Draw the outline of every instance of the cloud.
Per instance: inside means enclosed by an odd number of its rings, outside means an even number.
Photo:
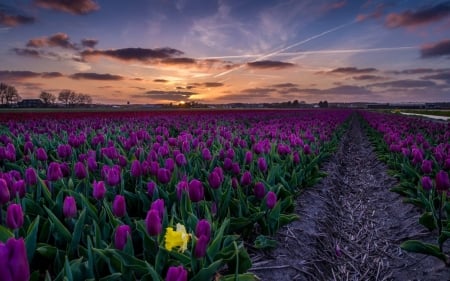
[[[137,95],[133,95],[133,97],[138,98],[149,98],[157,100],[167,100],[177,102],[183,101],[187,101],[190,97],[195,95],[198,93],[183,91],[160,91],[155,90],[151,91],[148,91],[142,94]]]
[[[262,61],[248,62],[247,65],[248,67],[258,69],[280,69],[289,68],[295,66],[295,64],[291,63],[283,62],[279,61],[263,60]]]
[[[450,55],[450,39],[446,39],[439,42],[431,44],[424,45],[420,50],[422,59],[423,58],[429,58],[442,56],[446,56]]]
[[[430,75],[422,77],[422,79],[442,80],[449,84],[450,84],[450,71],[446,71],[448,72],[437,73],[439,74]]]
[[[98,40],[94,39],[90,39],[84,38],[86,39],[82,39],[81,43],[83,47],[93,48],[98,44]]]
[[[367,74],[363,75],[362,75],[351,77],[355,80],[382,80],[387,78],[380,76],[376,75],[372,75]]]
[[[51,47],[59,47],[67,49],[72,49],[76,50],[77,49],[76,45],[70,42],[70,39],[68,35],[64,33],[57,33],[48,37],[43,37],[31,39],[27,42],[26,47],[34,48]]]
[[[37,78],[41,77],[42,78],[56,78],[64,76],[61,73],[57,72],[45,72],[41,73],[30,71],[16,71],[0,70],[0,80],[14,81],[26,79]]]
[[[346,0],[342,0],[342,1],[332,3],[328,3],[323,6],[323,10],[326,11],[334,10],[342,8],[347,5],[347,1]]]
[[[327,72],[325,73],[336,74],[353,74],[370,73],[375,72],[378,70],[374,68],[364,68],[360,69],[355,67],[340,67],[342,68],[337,68]]]
[[[107,74],[91,73],[77,73],[70,75],[69,78],[77,80],[83,80],[81,79],[92,80],[111,81],[116,81],[123,80],[123,77],[118,75]]]
[[[202,84],[204,85],[202,86],[209,88],[216,87],[220,87],[224,86],[224,84],[219,82],[206,82]]]
[[[380,83],[378,83],[372,84],[367,86],[371,87],[392,88],[420,88],[433,87],[437,85],[433,81],[419,80],[415,80],[407,79],[405,80],[398,80]]]
[[[241,94],[252,95],[261,95],[265,96],[275,91],[271,88],[249,88],[240,91]]]
[[[280,83],[282,84],[277,84],[271,85],[271,87],[280,88],[291,88],[299,86],[297,84],[289,83]]]
[[[407,69],[399,71],[393,71],[390,73],[397,74],[409,74],[413,75],[416,74],[433,73],[438,70],[433,69],[429,68],[415,68],[413,69]]]
[[[66,0],[34,0],[35,4],[40,7],[69,13],[77,15],[82,15],[90,13],[99,9],[99,5],[95,2],[91,0],[78,0],[74,1]]]
[[[412,26],[422,25],[427,24],[438,21],[450,15],[450,1],[446,1],[432,6],[422,7],[421,9],[414,11],[409,10],[401,13],[392,13],[386,16],[385,25],[389,28],[394,28]]]
[[[195,59],[191,58],[182,57],[180,58],[168,58],[161,60],[161,63],[168,65],[182,65],[187,66],[196,64],[197,62]]]
[[[370,19],[377,19],[381,18],[384,13],[384,9],[386,8],[386,4],[382,3],[377,3],[374,9],[374,10],[368,13],[362,13],[357,15],[355,20],[358,22],[361,22]]]
[[[34,49],[22,48],[13,48],[12,50],[16,55],[23,56],[31,57],[40,58],[41,56],[40,52]]]
[[[121,49],[101,50],[86,50],[80,53],[83,60],[88,60],[94,58],[100,57],[104,57],[111,58],[123,61],[137,61],[146,63],[158,60],[166,59],[181,55],[184,53],[176,49],[166,47],[166,48],[145,49],[143,48],[125,48]]]
[[[12,12],[9,7],[0,4],[0,26],[3,25],[9,27],[14,27],[25,24],[31,24],[35,22],[36,21],[34,17],[31,17],[26,15],[15,13]]]
[[[154,79],[153,82],[160,83],[165,83],[170,82],[168,80],[164,79]]]

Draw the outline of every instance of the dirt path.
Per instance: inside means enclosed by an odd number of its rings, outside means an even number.
[[[297,201],[296,210],[301,219],[283,228],[276,237],[279,247],[271,252],[256,252],[253,256],[253,267],[250,271],[258,275],[263,281],[300,280],[450,280],[450,270],[435,258],[405,252],[399,248],[400,243],[409,239],[424,239],[433,243],[433,236],[418,224],[419,211],[410,205],[402,203],[402,198],[388,189],[395,184],[395,180],[388,176],[386,166],[378,160],[355,115],[348,131],[344,136],[337,153],[327,162],[324,168],[328,175],[320,183],[301,194]]]

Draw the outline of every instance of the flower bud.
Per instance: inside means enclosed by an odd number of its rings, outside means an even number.
[[[98,169],[98,165],[95,158],[93,157],[89,157],[87,158],[87,162],[88,170],[91,172],[93,172],[97,170]]]
[[[171,171],[169,169],[165,168],[159,168],[158,170],[157,177],[158,181],[163,184],[169,183],[171,179]]]
[[[157,188],[156,183],[152,181],[151,181],[147,183],[147,191],[148,195],[152,197],[156,188]]]
[[[21,205],[17,204],[10,204],[7,209],[6,220],[6,225],[11,229],[17,229],[22,227],[24,220],[24,216]]]
[[[255,196],[257,199],[261,199],[264,198],[265,194],[266,193],[264,184],[261,182],[257,182],[254,187],[254,192]]]
[[[147,214],[146,219],[146,227],[147,231],[150,236],[156,236],[160,234],[162,230],[162,225],[161,218],[159,215],[159,211],[155,209],[150,209]]]
[[[199,221],[196,226],[195,235],[198,237],[203,236],[201,235],[208,237],[208,242],[211,236],[211,226],[208,220],[204,219],[203,219]]]
[[[439,192],[444,191],[448,191],[450,188],[450,181],[448,173],[442,170],[440,170],[436,175],[435,181],[436,183],[436,190]]]
[[[252,177],[249,171],[245,171],[241,178],[241,182],[240,180],[242,186],[246,186],[250,185],[252,181]]]
[[[251,151],[247,151],[245,154],[245,164],[250,164],[253,160],[253,155]]]
[[[157,210],[159,215],[161,219],[164,217],[165,208],[165,204],[163,199],[156,199],[151,205],[151,209],[156,210]]]
[[[126,212],[126,206],[125,197],[121,195],[116,195],[114,200],[113,203],[112,209],[113,213],[116,217],[121,217],[125,216]]]
[[[10,201],[10,193],[7,182],[2,178],[0,178],[0,205],[3,205]]]
[[[432,171],[432,166],[433,162],[430,160],[423,160],[422,162],[421,169],[424,174],[430,174]]]
[[[167,158],[165,161],[165,168],[169,170],[171,172],[173,172],[175,167],[175,163],[173,159],[171,158]]]
[[[194,251],[194,256],[197,258],[203,258],[206,254],[207,249],[209,241],[209,239],[207,236],[203,235],[201,235],[198,239],[195,246]]]
[[[123,249],[125,246],[126,245],[128,236],[131,235],[131,230],[130,226],[126,225],[121,225],[119,226],[118,226],[115,233],[115,237],[114,241],[115,243],[115,247],[120,250],[124,250]]]
[[[216,189],[218,189],[220,187],[221,183],[220,175],[214,171],[210,173],[208,177],[208,182],[211,188]]]
[[[431,190],[433,186],[432,181],[429,176],[425,176],[421,178],[421,184],[424,190],[429,191]]]
[[[77,212],[77,208],[75,198],[71,196],[66,196],[63,203],[63,213],[66,218],[72,218],[76,216]]]
[[[203,148],[202,152],[202,156],[203,160],[208,161],[212,159],[212,156],[210,150],[207,148]]]
[[[198,202],[204,199],[204,189],[202,184],[199,180],[195,179],[194,179],[190,181],[188,187],[189,197],[192,202]]]
[[[76,162],[74,166],[74,173],[76,177],[77,178],[81,180],[87,177],[87,172],[85,166],[82,162]]]
[[[276,194],[272,191],[269,191],[266,196],[266,204],[269,209],[271,209],[275,206],[277,202],[277,198]]]
[[[267,163],[264,157],[259,157],[258,160],[258,168],[262,173],[263,171],[263,173],[267,171]]]
[[[36,185],[38,181],[38,178],[35,170],[33,169],[35,168],[29,167],[31,168],[27,168],[25,172],[25,180],[27,184],[27,185],[32,186]]]
[[[35,153],[36,153],[36,159],[40,161],[46,161],[48,158],[46,151],[45,152],[44,148],[38,148]]]
[[[93,184],[93,196],[96,200],[100,200],[104,198],[106,191],[106,189],[103,181],[98,181],[100,182],[94,181]]]
[[[139,161],[140,160],[134,160],[131,165],[131,169],[130,170],[131,176],[136,178],[141,176],[142,175],[142,171],[141,164]]]

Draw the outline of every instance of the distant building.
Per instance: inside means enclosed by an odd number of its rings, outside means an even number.
[[[16,106],[21,107],[29,108],[38,107],[42,107],[46,104],[40,99],[24,99],[16,104],[18,105]]]

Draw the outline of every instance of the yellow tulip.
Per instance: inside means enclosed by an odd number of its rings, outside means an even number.
[[[187,245],[190,239],[191,235],[187,233],[185,227],[182,225],[178,223],[176,226],[176,230],[173,229],[173,227],[167,227],[165,237],[165,248],[169,251],[170,251],[174,248],[179,247],[179,252],[183,252],[187,249]]]

